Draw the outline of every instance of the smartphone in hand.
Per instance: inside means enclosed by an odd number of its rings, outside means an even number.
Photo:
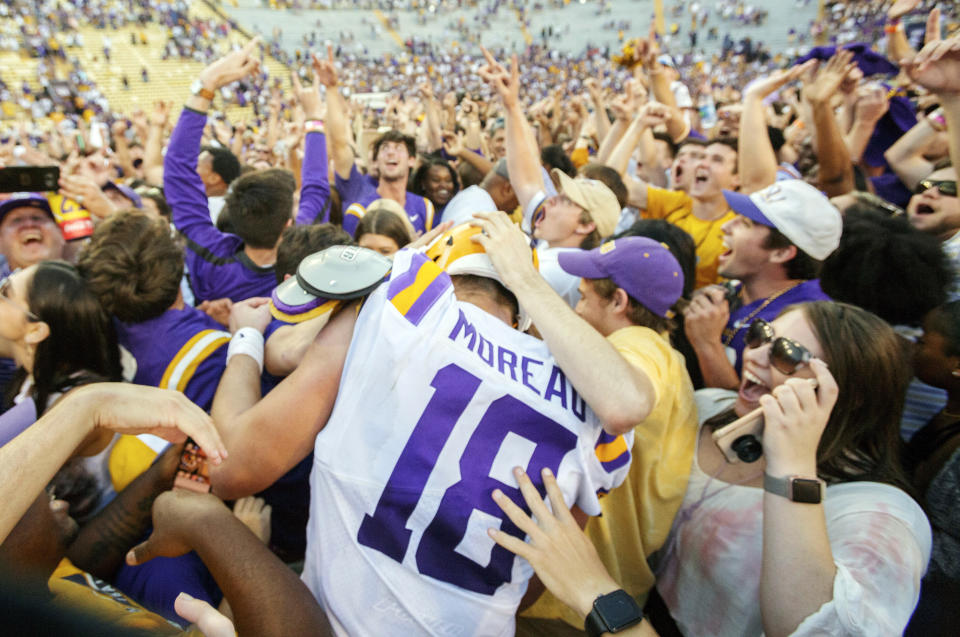
[[[764,425],[762,407],[758,407],[732,422],[714,431],[712,435],[713,440],[723,453],[729,463],[745,462],[750,463],[758,461],[763,454],[762,436]],[[817,381],[811,378],[806,380],[816,389]]]

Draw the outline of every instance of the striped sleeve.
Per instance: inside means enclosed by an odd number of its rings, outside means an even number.
[[[388,301],[413,325],[418,325],[430,309],[447,291],[452,290],[452,283],[449,276],[437,265],[422,253],[404,250],[395,255],[393,274],[388,285],[387,294]],[[409,260],[409,267],[403,268],[404,260]]]
[[[429,231],[434,227],[435,208],[434,204],[427,197],[423,197],[425,208],[425,222],[424,233]]]
[[[208,329],[197,333],[181,347],[177,354],[167,366],[158,386],[161,388],[172,389],[183,392],[187,386],[198,366],[214,352],[229,342],[231,336],[229,332],[218,330]]]
[[[342,226],[345,231],[352,236],[356,230],[360,220],[365,214],[366,208],[358,202],[351,203],[344,212]]]
[[[277,308],[272,299],[269,303],[269,310],[272,317],[285,323],[292,324],[297,324],[330,313],[340,305],[340,301],[336,300],[329,300],[315,307],[297,314],[285,312]]]
[[[624,435],[614,436],[603,431],[601,431],[594,450],[598,460],[605,471],[612,473],[630,462],[631,456],[627,442]]]

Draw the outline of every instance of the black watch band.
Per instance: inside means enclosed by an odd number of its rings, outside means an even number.
[[[643,619],[643,611],[634,599],[621,589],[598,597],[593,604],[593,608],[586,618],[585,623],[585,631],[591,637],[598,637],[604,633],[615,633],[638,623]]]

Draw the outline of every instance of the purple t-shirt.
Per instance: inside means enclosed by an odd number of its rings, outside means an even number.
[[[368,205],[381,197],[377,190],[378,183],[368,176],[361,174],[354,164],[348,179],[342,179],[339,175],[335,176],[336,187],[340,193],[344,208],[343,221],[343,228],[348,234],[353,235],[360,220],[364,214]],[[406,194],[404,207],[409,219],[415,230],[421,233],[428,231],[433,227],[434,219],[434,207],[430,199],[408,192]]]
[[[729,319],[723,335],[724,343],[733,333],[733,338],[726,345],[727,353],[729,358],[732,350],[736,357],[734,364],[735,369],[739,377],[742,369],[742,353],[745,346],[744,340],[749,326],[747,319],[751,323],[754,319],[761,318],[767,321],[772,321],[788,306],[800,303],[831,299],[822,290],[818,279],[812,279],[804,282],[786,292],[771,302],[758,312],[754,313],[767,299],[759,299],[732,312]]]
[[[134,383],[179,390],[204,410],[209,410],[221,376],[226,366],[227,345],[231,334],[206,314],[192,307],[181,309],[170,309],[153,319],[139,323],[126,323],[115,321],[120,344],[128,350],[138,362]]]

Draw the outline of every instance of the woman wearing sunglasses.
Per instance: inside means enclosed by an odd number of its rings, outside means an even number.
[[[0,282],[0,354],[14,359],[17,371],[3,400],[5,407],[16,406],[0,416],[0,445],[4,444],[52,406],[60,394],[74,387],[94,381],[122,379],[119,352],[112,323],[73,266],[63,261],[45,261],[27,268],[15,271]],[[113,437],[111,431],[93,440],[87,440],[81,450],[83,455],[95,454]]]
[[[706,389],[698,399],[703,425],[684,503],[676,518],[668,545],[661,553],[657,588],[681,631],[688,635],[785,635],[789,634],[900,635],[913,610],[930,552],[930,528],[922,510],[910,496],[900,464],[898,426],[911,367],[893,330],[879,318],[859,308],[834,302],[815,302],[789,308],[771,323],[757,322],[750,326],[741,384],[737,393]],[[711,438],[713,430],[759,407],[764,416],[763,455],[753,463],[729,463]]]

